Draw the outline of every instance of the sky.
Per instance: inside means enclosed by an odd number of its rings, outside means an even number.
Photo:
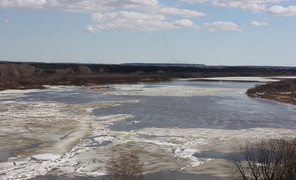
[[[0,0],[0,60],[11,61],[21,61],[40,62],[118,64],[123,63],[177,63],[219,65],[245,65],[296,66],[296,0]]]

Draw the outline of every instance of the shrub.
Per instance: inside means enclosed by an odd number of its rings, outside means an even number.
[[[111,180],[138,180],[142,178],[143,170],[143,165],[140,161],[136,153],[135,153],[131,151],[129,152],[121,152],[117,155],[115,155],[108,161],[107,166],[107,171],[109,175]]]
[[[289,140],[281,139],[277,140],[262,141],[255,143],[248,143],[242,148],[241,146],[240,150],[230,156],[240,179],[247,180],[247,179],[264,180],[296,180],[296,139]]]
[[[274,82],[262,85],[257,86],[253,88],[248,89],[246,93],[250,95],[263,94],[276,94],[288,92],[295,93],[296,91],[296,79],[285,79],[287,80],[283,80],[276,82]]]

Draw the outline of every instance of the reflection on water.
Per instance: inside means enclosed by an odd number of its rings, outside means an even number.
[[[296,120],[295,111],[291,111],[290,106],[284,106],[280,103],[274,102],[270,100],[255,98],[250,98],[244,94],[238,94],[234,95],[230,94],[223,94],[225,95],[211,96],[179,97],[157,97],[135,96],[128,96],[128,98],[138,100],[141,102],[134,104],[126,104],[119,106],[108,108],[95,110],[94,114],[98,116],[102,116],[114,114],[131,114],[136,117],[131,118],[124,122],[117,122],[110,128],[114,130],[125,130],[140,129],[146,127],[156,127],[163,128],[168,127],[191,128],[204,128],[227,129],[243,129],[261,127],[283,128],[294,129],[296,128]]]

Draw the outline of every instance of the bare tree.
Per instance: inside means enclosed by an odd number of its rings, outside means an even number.
[[[137,154],[131,151],[129,152],[121,152],[117,155],[115,155],[111,158],[107,164],[107,171],[109,175],[111,180],[139,180],[142,178],[143,170],[143,165],[140,161]]]
[[[296,139],[290,140],[281,139],[279,140],[261,141],[257,143],[248,143],[243,147],[242,147],[235,153],[231,154],[231,158],[234,165],[239,175],[240,179],[247,180],[247,179],[264,180],[296,180]]]

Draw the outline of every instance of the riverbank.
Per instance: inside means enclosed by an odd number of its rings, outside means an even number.
[[[5,79],[1,79],[0,90],[17,89],[44,89],[44,85],[53,85],[84,86],[91,86],[111,84],[120,84],[124,83],[133,84],[141,82],[159,82],[173,80],[174,76],[165,75],[151,74],[144,74],[140,75],[134,74],[122,74],[118,73],[116,74],[87,74],[69,75],[60,77],[55,75],[49,75],[38,77],[40,76],[29,77],[17,78]]]
[[[292,105],[296,105],[296,93],[292,93],[290,94],[275,94],[261,95],[257,95],[257,97],[259,97],[269,99],[280,102],[285,103],[291,104]]]
[[[181,78],[197,78],[220,77],[236,77],[241,76],[249,78],[250,77],[255,77],[287,76],[296,75],[296,68],[294,67],[283,68],[277,67],[251,67],[229,66],[205,66],[199,67],[181,66],[146,66],[124,65],[85,64],[50,63],[20,63],[0,62],[0,90],[15,89],[39,89],[43,88],[43,85],[74,85],[78,86],[87,85],[101,85],[127,83],[150,82],[158,82]],[[257,79],[251,79],[252,83],[255,80]]]
[[[293,79],[286,79],[276,82],[274,82],[258,86],[248,89],[246,93],[250,96],[253,97],[258,97],[265,98],[273,100],[280,102],[287,103],[294,105],[296,105],[296,80],[295,78]]]

